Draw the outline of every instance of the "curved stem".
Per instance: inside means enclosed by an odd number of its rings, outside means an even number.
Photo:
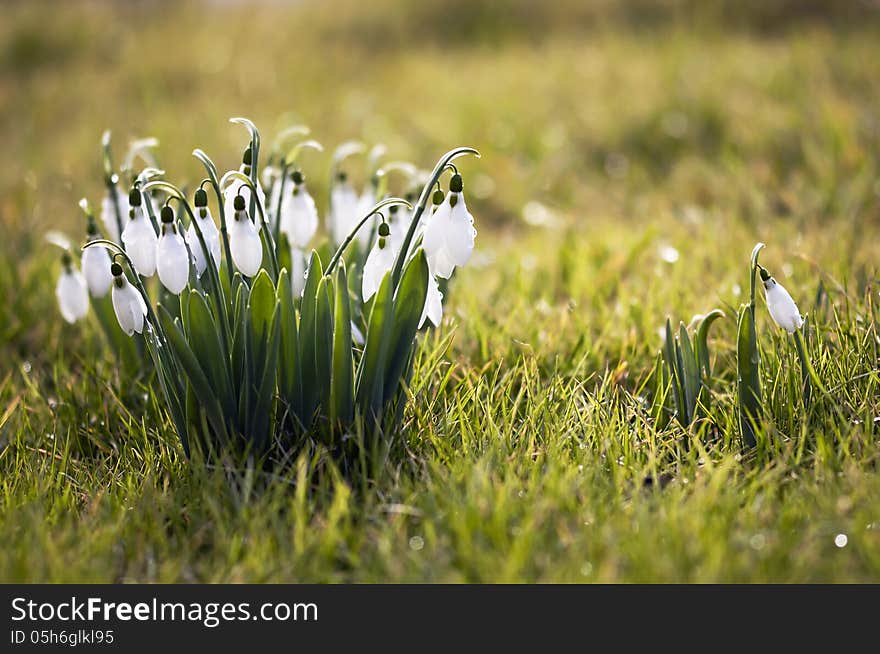
[[[466,154],[473,154],[480,158],[480,154],[476,149],[468,147],[461,147],[451,150],[441,157],[434,169],[430,178],[421,191],[408,231],[396,258],[392,274],[392,285],[396,286],[402,273],[404,265],[409,255],[409,250],[419,223],[429,200],[434,186],[453,159]]]
[[[203,150],[197,148],[193,152],[193,156],[200,160],[207,171],[217,199],[220,222],[220,233],[224,249],[224,253],[227,265],[227,270],[230,286],[231,287],[233,279],[232,261],[225,213],[224,200],[216,167],[213,162]]]
[[[392,197],[383,200],[374,205],[371,209],[358,223],[351,231],[343,242],[335,252],[324,272],[325,276],[329,275],[337,263],[341,258],[345,250],[355,237],[360,229],[376,214],[381,214],[381,209],[392,204],[401,204],[406,206],[407,208],[412,209],[412,204],[401,198]]]

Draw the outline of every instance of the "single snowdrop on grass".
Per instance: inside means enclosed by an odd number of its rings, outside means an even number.
[[[423,239],[423,245],[432,274],[444,278],[449,278],[456,267],[466,265],[473,251],[476,232],[472,215],[468,212],[463,195],[463,182],[460,174],[455,173],[450,182],[450,191],[425,225]]]
[[[307,190],[304,177],[301,171],[297,170],[292,175],[293,187],[285,190],[285,196],[282,200],[280,212],[280,231],[286,235],[291,247],[301,249],[306,247],[317,231],[318,225],[318,213],[314,200]]]
[[[188,283],[190,262],[186,243],[178,231],[173,209],[167,205],[161,209],[161,235],[158,240],[156,252],[156,260],[158,275],[161,282],[170,293],[178,296]]]
[[[142,195],[139,189],[133,188],[129,195],[129,219],[122,233],[122,241],[135,269],[138,274],[145,277],[150,277],[156,272],[156,254],[157,236],[151,223],[145,215],[142,206]]]
[[[201,277],[207,266],[207,261],[196,227],[196,221],[217,269],[219,270],[221,261],[221,252],[220,233],[207,206],[207,192],[200,187],[196,192],[194,197],[195,219],[190,225],[186,233],[186,241],[192,254],[197,276]]]
[[[113,308],[119,324],[123,331],[129,336],[135,333],[143,333],[145,319],[147,308],[145,301],[141,294],[127,279],[120,264],[114,262],[110,268],[114,278],[111,292]]]
[[[247,215],[245,197],[239,194],[235,196],[233,204],[234,213],[228,227],[229,233],[229,244],[232,258],[235,265],[242,274],[248,277],[253,277],[259,272],[262,262],[263,249],[259,233],[259,227],[253,223]]]
[[[87,283],[88,289],[91,295],[96,298],[103,298],[109,290],[112,280],[112,275],[110,271],[111,263],[110,255],[105,247],[101,246],[88,247],[83,251],[81,259],[82,265],[82,271]],[[93,218],[90,213],[87,231],[87,241],[90,242],[98,238],[97,228]]]
[[[63,268],[56,287],[56,295],[62,316],[67,322],[72,324],[85,317],[89,307],[89,296],[86,280],[82,273],[74,267],[72,257],[66,251],[62,256],[62,264]]]
[[[788,291],[771,276],[765,268],[759,267],[760,275],[765,292],[765,296],[769,312],[775,323],[791,335],[803,326],[804,321],[797,306]]]

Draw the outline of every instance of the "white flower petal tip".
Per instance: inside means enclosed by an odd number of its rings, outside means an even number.
[[[120,239],[119,222],[117,218],[117,207],[109,189],[103,197],[101,204],[100,218],[104,228],[104,232],[110,240],[120,244]],[[119,209],[120,215],[123,219],[122,222],[124,226],[124,214],[120,205]],[[121,199],[117,200],[121,203]]]
[[[420,320],[419,329],[425,324],[426,320],[430,321],[435,327],[439,327],[442,318],[443,310],[442,299],[443,301],[443,295],[439,288],[439,285],[435,277],[431,276],[429,280],[425,304]]]
[[[61,314],[65,321],[72,324],[85,317],[89,307],[89,297],[86,278],[77,270],[71,266],[62,272],[56,287],[56,297],[58,301]]]
[[[306,272],[307,262],[305,252],[294,247],[291,251],[291,284],[292,294],[295,299],[301,298],[304,290],[306,279]]]
[[[111,294],[114,311],[121,329],[129,336],[136,332],[143,333],[145,318],[147,311],[146,304],[140,292],[121,274],[113,283]]]
[[[248,219],[244,211],[237,211],[229,225],[229,236],[231,256],[236,267],[242,274],[248,277],[253,277],[259,272],[262,262],[263,250],[258,227]]]
[[[87,283],[90,294],[96,298],[104,297],[109,290],[112,282],[112,275],[110,270],[111,262],[109,254],[105,246],[95,245],[85,249],[82,254],[82,271]]]
[[[796,304],[787,290],[772,277],[762,280],[769,313],[775,323],[789,333],[792,334],[803,326],[804,321]]]
[[[468,212],[462,191],[453,191],[449,193],[427,222],[424,229],[423,245],[432,274],[448,279],[456,267],[465,265],[473,253],[476,232],[472,215]]]
[[[131,216],[122,233],[122,241],[136,271],[140,276],[151,277],[156,271],[156,247],[158,238],[151,223],[144,214],[140,207],[134,207],[131,211]]]
[[[168,291],[175,295],[179,295],[187,285],[189,274],[189,257],[185,241],[172,226],[163,226],[164,233],[159,239],[156,251],[156,262],[159,279]]]

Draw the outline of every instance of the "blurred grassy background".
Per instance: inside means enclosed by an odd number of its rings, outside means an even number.
[[[17,430],[28,445],[47,446],[47,433],[124,439],[140,432],[164,448],[175,440],[158,407],[146,403],[143,419],[117,400],[112,361],[91,372],[101,346],[94,325],[67,327],[58,315],[53,294],[58,252],[42,241],[50,227],[80,238],[84,224],[75,202],[84,195],[97,202],[102,191],[99,138],[105,127],[113,130],[118,158],[129,138],[152,135],[160,139],[159,159],[172,181],[196,181],[202,173],[190,151],[202,146],[222,168],[237,166],[246,135],[226,119],[245,114],[270,135],[293,122],[304,122],[329,149],[350,137],[388,144],[390,156],[428,165],[453,145],[475,145],[484,159],[463,162],[468,200],[480,230],[473,264],[457,277],[447,310],[453,377],[424,379],[409,438],[418,472],[389,479],[335,532],[335,497],[310,507],[315,551],[294,563],[278,556],[289,545],[289,525],[278,513],[200,498],[199,482],[165,471],[167,451],[124,451],[122,460],[62,469],[80,485],[47,476],[48,487],[17,487],[10,474],[0,501],[17,535],[0,567],[9,578],[217,580],[302,579],[877,580],[880,562],[876,509],[880,500],[875,419],[880,410],[872,380],[845,398],[864,419],[848,426],[846,451],[810,471],[783,457],[743,481],[730,446],[715,470],[696,459],[680,472],[684,483],[655,503],[631,501],[630,491],[675,437],[632,426],[631,393],[655,361],[662,321],[743,302],[748,252],[758,239],[770,245],[762,260],[821,322],[826,352],[840,367],[829,374],[852,380],[873,366],[869,290],[876,281],[880,211],[880,10],[876,1],[514,0],[271,2],[30,2],[0,3],[0,298],[0,408],[13,406],[3,443]],[[723,419],[733,419],[733,319],[715,329]],[[303,161],[321,199],[330,158],[327,154]],[[387,514],[386,500],[415,504],[425,519]],[[847,527],[852,537],[848,558],[834,557],[833,534]],[[257,533],[252,553],[239,554],[238,531]],[[780,344],[762,315],[762,334],[771,348]],[[177,523],[180,506],[193,504],[192,522]],[[413,525],[428,546],[421,554],[412,546]],[[765,372],[773,380],[783,364],[771,357]],[[516,500],[534,493],[533,513]],[[774,425],[792,439],[800,426]],[[115,490],[107,500],[90,483]]]

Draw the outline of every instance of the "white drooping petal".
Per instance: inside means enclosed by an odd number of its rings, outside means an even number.
[[[304,290],[306,278],[306,272],[307,262],[305,252],[296,248],[291,248],[291,282],[292,294],[294,298],[300,298]]]
[[[332,187],[331,194],[331,201],[330,222],[331,234],[335,244],[340,246],[357,223],[358,197],[353,188],[346,182],[339,182]],[[365,226],[362,231],[367,231],[369,227]]]
[[[362,293],[363,301],[367,302],[378,290],[383,278],[393,267],[396,254],[392,247],[389,239],[384,239],[384,248],[382,239],[377,239],[365,262],[362,277]]]
[[[303,184],[289,191],[285,190],[285,196],[281,205],[280,230],[285,233],[292,247],[299,248],[306,247],[318,228],[318,212],[314,201]]]
[[[237,181],[235,181],[228,186],[224,192],[224,205],[225,215],[228,221],[235,214],[234,203],[235,196],[240,194],[245,200],[245,210],[250,216],[250,210],[251,192],[249,187]],[[265,212],[267,209],[266,197],[262,185],[258,180],[257,187],[257,197]],[[259,209],[255,209],[253,219],[259,222],[261,221]]]
[[[68,323],[73,323],[85,317],[89,306],[89,300],[87,284],[83,275],[72,266],[68,269],[63,271],[57,283],[56,294],[62,316]]]
[[[146,277],[152,276],[156,269],[156,251],[157,237],[152,225],[140,207],[134,207],[134,218],[129,219],[122,234],[122,239],[126,252],[131,259],[137,273]]]
[[[259,234],[259,228],[246,217],[246,213],[242,211],[235,214],[229,225],[229,242],[232,258],[235,265],[242,274],[249,277],[255,276],[260,269],[262,261],[262,245]]]
[[[117,243],[120,243],[120,234],[117,219],[116,207],[111,195],[111,191],[107,190],[102,200],[100,216],[107,238]],[[120,214],[124,225],[126,215],[120,206]],[[122,198],[118,201],[122,202]]]
[[[455,267],[465,265],[472,254],[476,232],[471,214],[467,210],[462,193],[449,193],[425,225],[423,244],[432,274],[449,279]],[[451,197],[457,197],[456,203],[453,207],[450,201]]]
[[[435,327],[439,326],[442,318],[443,308],[442,303],[443,295],[439,288],[439,285],[435,277],[430,275],[425,304],[420,320],[419,329],[423,326],[426,320],[429,320]]]
[[[772,277],[764,282],[765,294],[769,312],[775,323],[789,333],[793,333],[803,325],[803,320],[797,306],[788,292],[788,291]]]
[[[97,298],[104,297],[108,291],[112,282],[111,260],[106,248],[100,245],[94,245],[85,249],[82,254],[82,271],[87,283],[88,289],[92,296]]]
[[[114,281],[111,292],[112,302],[119,325],[126,334],[130,336],[135,332],[143,333],[144,321],[147,311],[146,303],[138,290],[123,277],[121,286]]]
[[[170,226],[162,227],[165,232],[159,239],[156,252],[156,262],[159,279],[170,293],[177,295],[186,287],[189,276],[189,256],[184,239]]]
[[[204,208],[197,211],[205,211],[205,217],[197,215],[196,220],[216,266],[219,270],[221,258],[221,248],[219,232],[209,210]],[[189,225],[186,235],[186,240],[192,254],[197,274],[200,278],[205,271],[207,262],[194,222]]]

